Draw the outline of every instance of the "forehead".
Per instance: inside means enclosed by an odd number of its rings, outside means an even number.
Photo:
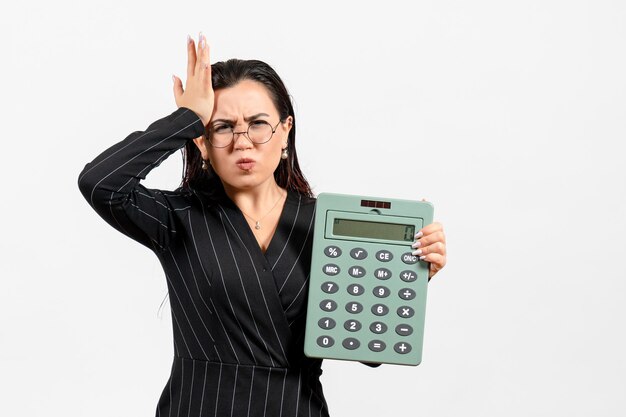
[[[267,89],[264,85],[256,81],[250,80],[243,80],[232,87],[221,89],[215,91],[215,98],[213,119],[243,119],[243,117],[263,112],[274,116],[278,113]]]

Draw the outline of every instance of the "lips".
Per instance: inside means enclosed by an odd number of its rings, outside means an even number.
[[[256,161],[250,158],[241,158],[236,161],[236,164],[240,169],[245,170],[249,170],[255,165]]]

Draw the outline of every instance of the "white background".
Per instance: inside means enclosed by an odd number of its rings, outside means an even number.
[[[80,195],[76,182],[82,167],[110,145],[176,110],[170,75],[186,76],[186,34],[206,33],[214,62],[234,57],[267,61],[283,78],[295,102],[298,149],[302,168],[317,193],[325,191],[428,200],[435,204],[435,220],[443,223],[448,241],[448,264],[429,285],[423,363],[417,367],[386,365],[374,370],[353,362],[324,361],[323,385],[332,416],[618,416],[626,413],[625,252],[626,6],[622,1],[495,0],[361,3],[335,2],[197,2],[63,1],[4,4],[0,19],[2,110],[0,293],[0,393],[3,416],[154,416],[157,400],[169,375],[173,351],[169,308],[165,278],[154,254],[102,222]],[[183,166],[179,151],[147,176],[145,185],[173,190],[179,184]]]

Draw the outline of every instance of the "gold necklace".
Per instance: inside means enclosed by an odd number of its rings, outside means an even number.
[[[276,206],[281,199],[282,199],[283,195],[281,195],[277,201],[276,199],[276,201],[272,207],[264,216],[257,220],[256,220],[247,214],[242,210],[240,209],[243,214],[254,221],[255,223],[255,229],[259,230],[260,229],[261,229],[260,221],[270,213]]]

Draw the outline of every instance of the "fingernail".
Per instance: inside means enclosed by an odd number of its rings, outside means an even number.
[[[190,35],[188,33],[187,38],[187,43],[188,45],[192,43],[192,39]]]
[[[414,248],[419,248],[417,247],[421,246],[421,241],[418,241],[412,244],[413,249]]]
[[[419,255],[423,252],[422,251],[421,249],[418,249],[414,251],[411,253],[414,255]]]
[[[205,43],[204,38],[202,34],[202,32],[199,33],[200,44],[200,48],[203,49],[204,49],[204,45]]]
[[[175,83],[176,80],[174,75],[172,75],[172,81]]]
[[[419,260],[420,258],[420,260],[424,260],[426,256],[424,255],[425,256],[420,256]]]
[[[419,232],[415,234],[415,237],[416,239],[422,237],[423,235],[422,231],[419,231]]]

